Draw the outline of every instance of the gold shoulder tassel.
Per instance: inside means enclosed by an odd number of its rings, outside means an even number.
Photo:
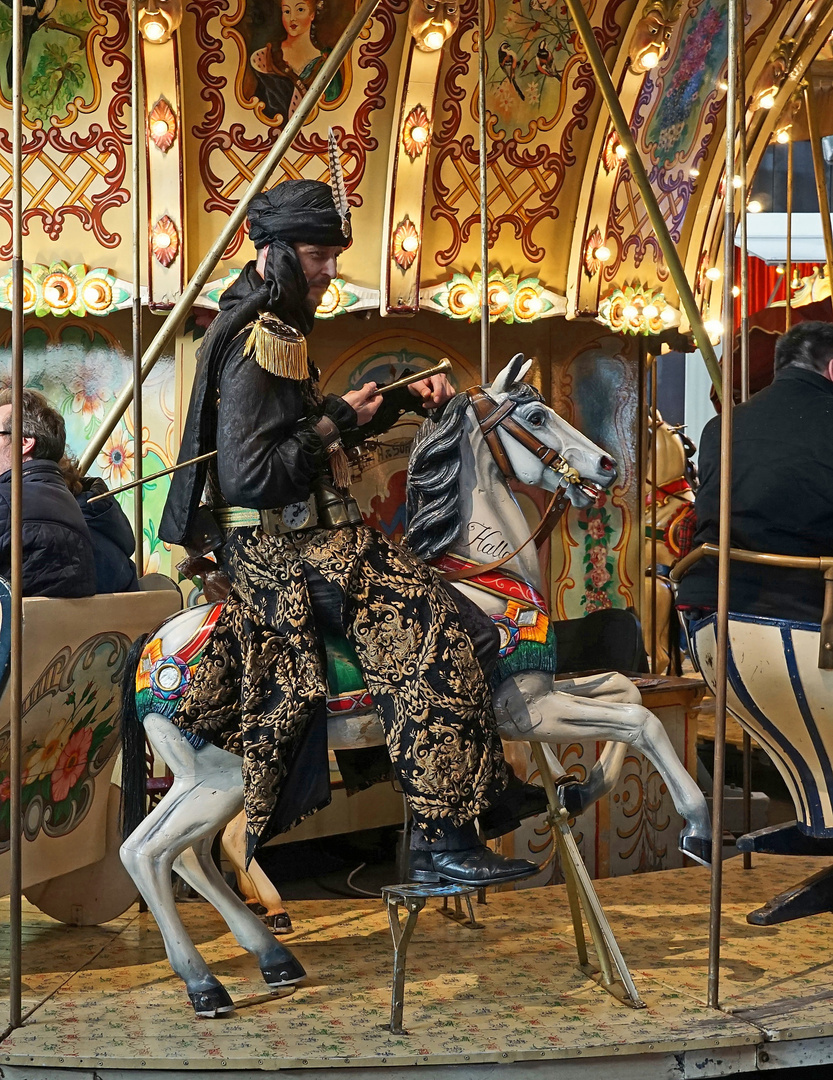
[[[282,377],[300,381],[309,378],[307,343],[304,335],[272,314],[264,313],[255,322],[247,338],[244,351],[246,355],[253,355],[258,365],[273,374]]]

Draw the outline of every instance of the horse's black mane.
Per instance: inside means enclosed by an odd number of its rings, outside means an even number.
[[[407,473],[407,543],[411,550],[424,560],[429,560],[445,552],[458,537],[461,527],[459,504],[459,477],[461,466],[459,444],[463,434],[463,415],[469,403],[467,395],[461,392],[448,404],[438,420],[428,418],[418,431],[412,447]],[[520,403],[534,399],[543,400],[535,388],[525,383],[516,383],[510,387],[507,396]]]

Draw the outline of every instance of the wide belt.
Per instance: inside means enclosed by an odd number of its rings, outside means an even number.
[[[250,527],[259,528],[268,535],[289,535],[308,529],[317,528],[332,529],[350,525],[364,524],[358,504],[355,499],[334,489],[321,487],[306,500],[282,507],[263,510],[233,506],[213,508],[212,513],[219,527],[224,531]]]

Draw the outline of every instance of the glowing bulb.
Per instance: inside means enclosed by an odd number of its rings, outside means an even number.
[[[660,58],[658,51],[654,50],[649,50],[642,56],[641,61],[643,67],[647,69],[652,69],[656,67],[659,62]]]
[[[497,306],[505,306],[509,301],[509,293],[504,289],[500,287],[493,295],[493,303]]]
[[[460,301],[464,308],[467,309],[473,308],[478,301],[479,297],[473,290],[465,290],[460,297]]]
[[[747,207],[748,212],[754,214],[762,213],[763,207],[760,201],[756,200],[751,200]]]
[[[424,144],[428,137],[428,130],[424,127],[419,125],[412,128],[411,133],[411,137],[414,142],[418,144]]]
[[[154,137],[161,138],[169,133],[169,126],[167,121],[162,119],[156,119],[151,125],[151,132]]]
[[[705,272],[706,278],[711,281],[717,281],[721,276],[721,270],[716,267],[709,267]]]
[[[403,238],[401,246],[404,251],[409,252],[414,252],[418,249],[419,241],[417,237],[411,234],[409,234]]]
[[[426,48],[431,51],[435,51],[439,49],[443,46],[445,39],[444,33],[435,30],[426,34],[423,40],[423,43]]]
[[[662,320],[666,325],[670,325],[675,321],[676,313],[671,307],[665,307],[662,311],[660,316]]]
[[[770,91],[762,96],[759,102],[760,107],[765,110],[769,110],[773,108],[775,104],[776,91]]]
[[[722,321],[718,319],[713,319],[705,322],[704,327],[711,338],[718,338],[721,336],[723,329]]]
[[[161,232],[155,236],[155,244],[158,248],[163,249],[168,248],[172,242],[171,238],[167,233]]]
[[[742,183],[741,176],[735,175],[732,182],[735,189],[740,189]]]
[[[598,261],[603,263],[609,261],[611,257],[611,250],[605,245],[603,244],[594,249],[594,256]]]
[[[694,178],[699,177],[700,173],[699,169],[695,168],[691,168],[689,171],[689,175]]]
[[[523,306],[526,311],[536,313],[541,311],[543,306],[543,302],[538,296],[531,296],[525,300]]]
[[[732,288],[732,294],[735,298],[739,296],[741,291],[739,286],[735,285]]]
[[[655,319],[659,314],[658,308],[652,302],[644,307],[643,312],[644,317],[649,320]]]
[[[622,314],[625,319],[629,321],[635,320],[639,315],[639,310],[634,304],[628,304],[623,309]]]
[[[720,81],[718,84],[718,88],[724,92],[728,90],[728,83],[725,81]]]
[[[161,42],[168,30],[167,25],[161,20],[150,17],[144,20],[141,29],[143,36],[150,42],[154,43]]]
[[[625,159],[627,156],[627,151],[625,147],[620,143],[618,143],[615,148],[615,155],[621,159]]]
[[[53,306],[60,302],[61,296],[59,289],[54,286],[47,286],[44,290],[44,297],[49,304]]]
[[[777,143],[782,145],[787,144],[790,140],[790,134],[788,129],[785,128],[778,131],[775,137]]]
[[[776,274],[782,275],[785,271],[783,266],[777,266],[775,269]]]

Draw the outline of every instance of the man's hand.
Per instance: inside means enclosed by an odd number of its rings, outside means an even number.
[[[382,404],[383,398],[377,391],[377,385],[374,381],[363,385],[360,389],[346,392],[342,398],[354,409],[357,415],[357,422],[361,426],[369,422]]]
[[[455,396],[456,392],[445,374],[438,374],[410,384],[408,388],[410,393],[422,399],[423,409],[434,409],[444,404]]]

